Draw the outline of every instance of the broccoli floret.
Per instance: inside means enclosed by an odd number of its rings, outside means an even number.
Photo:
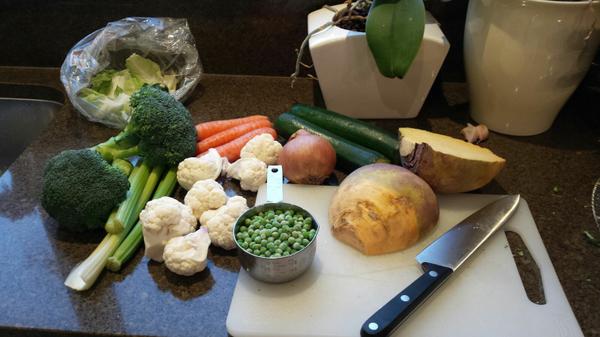
[[[135,155],[141,155],[151,166],[162,165],[173,166],[186,158],[194,155],[196,150],[196,131],[190,114],[184,106],[160,86],[161,85],[145,85],[131,96],[130,105],[133,113],[127,126],[120,134],[95,148],[105,159],[110,160],[114,158],[125,158]]]
[[[83,149],[79,150],[67,150],[60,153],[49,160],[46,166],[43,178],[42,205],[49,215],[56,219],[60,225],[70,230],[79,232],[103,227],[112,210],[125,198],[129,187],[128,177],[117,168],[112,166],[104,160],[100,154],[90,149]]]

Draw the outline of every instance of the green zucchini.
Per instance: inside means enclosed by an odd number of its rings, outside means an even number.
[[[304,129],[307,131],[320,136],[329,141],[332,145],[336,152],[337,158],[337,167],[345,171],[351,171],[362,166],[380,162],[390,162],[386,157],[379,153],[347,140],[314,124],[300,118],[289,113],[282,113],[276,120],[274,124],[278,134],[287,139],[299,129]]]
[[[291,109],[290,113],[355,143],[376,151],[386,156],[392,162],[396,164],[400,164],[399,145],[398,138],[385,131],[365,122],[331,111],[322,108],[310,106],[302,104],[294,104]]]

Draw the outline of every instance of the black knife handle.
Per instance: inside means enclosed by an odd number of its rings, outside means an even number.
[[[399,324],[403,321],[435,290],[451,275],[452,269],[434,264],[424,263],[423,268],[426,272],[405,289],[393,298],[370,317],[363,325],[361,329],[361,336],[366,337],[378,337],[387,336],[392,333]]]

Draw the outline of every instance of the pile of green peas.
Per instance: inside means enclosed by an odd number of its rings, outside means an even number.
[[[240,247],[249,253],[262,257],[273,258],[288,256],[293,254],[305,248],[312,240],[316,234],[316,230],[313,224],[313,219],[309,216],[293,210],[270,210],[265,212],[261,212],[245,220],[243,224],[238,228],[235,234]]]

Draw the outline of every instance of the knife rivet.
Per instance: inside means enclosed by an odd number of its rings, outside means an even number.
[[[378,328],[379,327],[377,323],[373,322],[372,322],[368,324],[368,328],[373,331],[377,330]]]
[[[406,295],[403,295],[400,297],[401,301],[406,302],[408,302],[410,299],[410,297]]]
[[[438,273],[437,272],[432,270],[431,272],[430,270],[428,274],[432,277],[437,277],[438,275]]]

